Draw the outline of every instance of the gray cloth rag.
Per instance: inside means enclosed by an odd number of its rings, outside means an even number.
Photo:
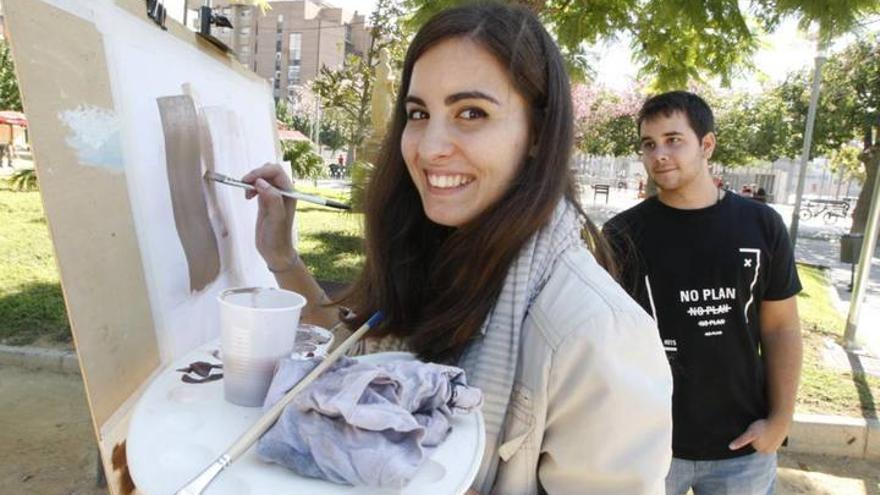
[[[276,423],[258,442],[257,453],[263,460],[280,464],[303,476],[322,479],[341,484],[399,488],[407,484],[427,457],[429,450],[443,442],[451,430],[450,416],[470,412],[482,404],[481,391],[467,385],[463,371],[455,367],[416,361],[402,361],[373,365],[343,357],[310,385],[300,392],[284,410]],[[301,360],[286,359],[280,361],[265,401],[264,410],[268,409],[319,363],[319,359]]]

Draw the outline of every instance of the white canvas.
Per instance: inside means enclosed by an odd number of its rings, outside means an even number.
[[[215,170],[235,178],[266,162],[276,161],[274,104],[267,83],[255,76],[249,77],[154,25],[109,2],[65,0],[48,2],[75,14],[92,19],[103,38],[115,109],[71,108],[59,114],[59,121],[69,128],[68,143],[83,150],[80,154],[93,164],[125,175],[138,237],[162,361],[167,362],[219,335],[219,319],[216,295],[229,286],[275,284],[253,245],[256,202],[246,201],[240,189],[217,187],[217,199],[230,237],[220,243],[222,266],[218,277],[200,292],[191,293],[185,256],[175,226],[166,168],[163,132],[156,100],[161,97],[190,93],[210,128],[214,146]]]

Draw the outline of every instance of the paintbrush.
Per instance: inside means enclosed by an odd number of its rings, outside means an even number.
[[[300,391],[310,384],[355,344],[366,332],[380,323],[384,317],[382,312],[376,312],[359,328],[348,338],[344,341],[255,422],[250,428],[241,435],[229,449],[198,475],[176,493],[176,495],[200,495],[218,474],[238,458],[274,424],[285,408]]]
[[[281,195],[287,197],[329,207],[346,210],[352,209],[349,205],[314,195],[306,194],[295,191],[291,191],[281,190],[276,188]],[[223,174],[215,172],[209,170],[205,172],[204,177],[207,180],[212,180],[219,183],[238,187],[250,190],[257,190],[253,185],[237,180]]]

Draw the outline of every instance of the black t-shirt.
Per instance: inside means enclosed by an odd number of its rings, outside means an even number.
[[[680,210],[665,205],[654,196],[610,219],[603,228],[615,251],[622,270],[621,281],[625,288],[656,320],[674,377],[673,412],[673,452],[675,457],[692,460],[709,460],[735,457],[755,452],[750,446],[732,452],[727,445],[745,431],[749,424],[768,415],[765,368],[761,355],[760,301],[785,299],[798,293],[801,288],[788,235],[781,217],[767,205],[729,193],[715,205],[697,210]]]

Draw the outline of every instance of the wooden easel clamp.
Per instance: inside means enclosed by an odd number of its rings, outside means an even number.
[[[227,17],[221,14],[215,13],[211,7],[203,6],[199,10],[199,14],[200,28],[197,34],[210,42],[225,52],[233,51],[223,42],[211,34],[212,24],[218,27],[233,28],[233,25]]]
[[[158,25],[164,30],[168,30],[165,24],[167,13],[163,3],[158,0],[146,0],[147,15]]]

